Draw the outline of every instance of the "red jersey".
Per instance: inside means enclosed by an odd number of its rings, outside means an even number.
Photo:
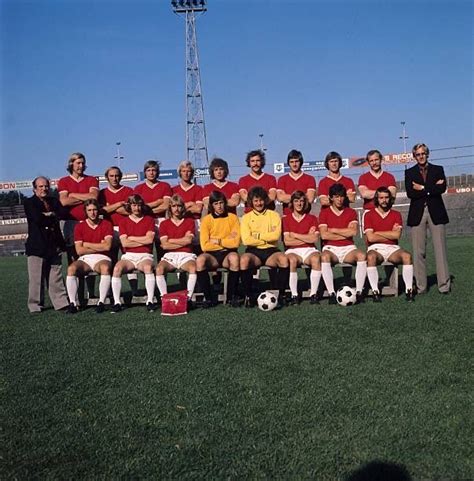
[[[113,227],[111,222],[105,219],[100,221],[97,225],[91,226],[87,220],[82,221],[75,225],[74,232],[74,238],[75,242],[81,241],[84,242],[96,243],[99,244],[108,237],[113,237]],[[96,252],[110,257],[110,251],[106,251],[104,252]]]
[[[358,186],[364,186],[371,190],[375,190],[381,187],[396,187],[396,181],[394,176],[388,172],[382,171],[378,177],[370,171],[361,175],[358,182]],[[363,206],[366,210],[375,208],[373,199],[364,199],[364,203]]]
[[[142,217],[134,220],[129,216],[122,220],[119,227],[119,235],[135,236],[139,237],[144,236],[150,231],[155,232],[155,222],[153,216],[146,215]],[[153,254],[153,243],[143,246],[123,248],[124,252],[147,253]]]
[[[277,188],[283,191],[289,195],[293,194],[297,189],[306,193],[309,190],[316,190],[316,183],[314,177],[308,174],[301,172],[296,178],[289,174],[284,175],[279,178],[277,184]],[[283,215],[291,215],[291,210],[288,206],[288,204],[283,203]]]
[[[282,226],[283,233],[288,232],[292,232],[300,234],[307,234],[310,232],[311,228],[315,228],[316,232],[318,229],[318,222],[317,217],[311,214],[305,214],[302,218],[298,219],[294,217],[293,213],[289,213],[291,214],[284,216],[282,222],[283,228]],[[315,243],[305,243],[297,247],[315,247]],[[287,248],[292,248],[289,246],[284,246]]]
[[[252,187],[259,186],[266,190],[267,194],[271,189],[277,189],[276,177],[266,173],[262,173],[260,177],[257,178],[249,174],[240,178],[239,181],[239,190],[246,190],[248,194]],[[275,206],[274,202],[271,202],[267,209],[275,210]],[[245,213],[250,212],[253,208],[245,206]]]
[[[335,179],[329,176],[324,177],[320,182],[318,188],[318,196],[320,197],[324,195],[329,197],[329,190],[331,186],[338,183],[343,185],[346,189],[346,191],[355,191],[355,186],[354,182],[350,178],[340,175],[338,179]],[[330,206],[322,206],[321,209],[325,209]]]
[[[345,208],[341,211],[336,212],[331,205],[328,209],[321,209],[319,217],[319,227],[324,225],[330,228],[348,228],[351,222],[358,222],[357,214],[355,210],[349,207]],[[354,244],[352,237],[347,239],[335,240],[330,240],[324,241],[324,245],[345,246]]]
[[[167,237],[169,239],[178,239],[183,238],[186,234],[186,232],[190,232],[195,236],[195,224],[194,219],[190,218],[183,218],[178,225],[171,219],[167,219],[163,221],[160,225],[159,231],[160,241],[163,237]],[[184,252],[191,253],[193,250],[191,243],[190,245],[180,247],[172,250],[168,250],[167,252]]]
[[[202,187],[195,184],[191,184],[187,189],[184,189],[180,183],[172,188],[172,192],[174,195],[178,195],[182,198],[185,203],[189,202],[202,203]],[[194,219],[198,219],[201,218],[201,214],[196,213],[192,214],[193,213],[186,213],[186,217],[190,217]]]
[[[99,183],[97,178],[93,176],[85,176],[80,179],[76,179],[70,175],[63,177],[58,181],[57,188],[59,194],[65,192],[73,195],[74,193],[87,194],[96,189],[99,190]],[[83,202],[69,208],[69,220],[86,220],[86,215],[84,209]]]
[[[384,215],[377,209],[372,209],[364,215],[364,232],[370,230],[375,232],[392,231],[397,227],[401,227],[403,224],[401,213],[391,209]],[[380,243],[392,245],[398,245],[398,240],[390,240],[388,239],[382,242],[378,241],[376,243]],[[368,242],[368,245],[372,245],[373,243]]]
[[[159,199],[171,198],[172,192],[170,185],[166,182],[158,181],[151,187],[145,182],[134,187],[134,193],[140,195],[146,204],[153,202]],[[167,212],[163,212],[159,214],[152,214],[155,218],[160,217],[165,217],[166,213]]]
[[[218,191],[224,194],[228,201],[235,193],[239,194],[239,186],[237,183],[226,181],[222,187],[218,186],[212,182],[204,186],[202,190],[203,200],[209,197],[212,191]],[[229,212],[236,213],[236,207],[229,207],[228,210]]]
[[[127,201],[129,196],[133,195],[133,189],[127,186],[121,186],[118,190],[114,191],[108,186],[100,191],[99,196],[99,201],[100,205],[105,206],[114,204],[121,201]],[[113,226],[118,226],[121,220],[127,216],[120,214],[116,212],[112,212],[112,213],[104,215],[104,218],[108,219],[112,222]]]

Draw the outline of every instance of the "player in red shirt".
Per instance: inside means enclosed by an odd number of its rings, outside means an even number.
[[[319,218],[319,228],[321,237],[323,241],[323,247],[321,257],[321,265],[322,275],[328,291],[330,304],[337,304],[333,278],[332,265],[340,263],[345,263],[356,265],[355,279],[356,283],[357,301],[361,302],[367,271],[366,254],[357,248],[354,243],[353,238],[357,233],[358,223],[356,210],[346,206],[348,202],[346,188],[341,184],[333,184],[329,191],[330,207],[321,210]]]
[[[86,219],[76,224],[74,232],[75,244],[76,250],[80,257],[69,265],[67,271],[66,286],[70,302],[67,312],[74,315],[77,311],[78,276],[84,276],[91,272],[96,272],[101,275],[99,287],[99,301],[96,307],[96,312],[100,313],[104,312],[104,303],[110,287],[111,281],[111,274],[112,264],[110,256],[110,251],[112,243],[113,229],[111,222],[107,220],[101,220],[99,217],[99,202],[95,199],[89,199],[84,202],[84,210],[86,215]]]
[[[178,176],[180,179],[180,183],[172,188],[172,193],[181,197],[185,204],[185,216],[200,220],[203,207],[202,192],[202,187],[193,182],[194,172],[195,170],[193,164],[189,161],[182,161],[179,165],[177,170]]]
[[[249,174],[240,178],[239,181],[239,193],[242,200],[246,205],[245,209],[245,213],[252,211],[252,206],[247,203],[248,194],[251,188],[258,186],[262,187],[267,192],[270,202],[267,207],[269,210],[275,210],[275,203],[277,192],[277,185],[275,177],[269,174],[264,173],[263,171],[266,161],[264,152],[260,150],[249,151],[246,157],[246,163],[250,170]]]
[[[365,217],[365,233],[367,237],[368,244],[367,261],[367,274],[373,293],[373,298],[374,302],[381,302],[381,297],[378,285],[379,278],[377,268],[378,265],[385,261],[391,262],[396,265],[403,265],[402,275],[405,285],[406,298],[409,302],[414,300],[413,281],[413,267],[411,254],[398,245],[402,230],[402,216],[398,211],[391,209],[394,199],[390,190],[385,187],[380,187],[375,192],[374,200],[375,208],[369,211]]]
[[[170,186],[167,182],[159,181],[160,168],[159,163],[154,160],[149,160],[144,165],[145,182],[137,185],[134,190],[134,193],[139,195],[143,200],[145,204],[152,211],[153,215],[157,220],[157,226],[164,219],[169,205],[169,200],[172,195],[172,191]]]
[[[315,216],[309,213],[311,208],[308,200],[304,192],[297,190],[291,196],[289,204],[291,210],[290,214],[283,217],[283,239],[285,246],[285,254],[288,258],[290,267],[289,282],[292,297],[290,303],[297,304],[299,300],[297,286],[298,278],[297,271],[297,267],[302,265],[311,267],[310,282],[310,304],[319,304],[317,293],[321,276],[320,253],[315,247],[315,243],[319,240],[318,220]]]
[[[71,262],[77,258],[77,254],[74,250],[74,228],[77,222],[81,220],[85,220],[86,216],[83,205],[86,200],[98,198],[99,190],[99,184],[96,177],[85,175],[86,165],[86,160],[84,154],[77,152],[71,155],[69,159],[67,168],[69,175],[61,178],[58,183],[57,187],[61,204],[69,209],[69,213],[64,225],[63,229],[67,247],[68,261]]]
[[[301,152],[297,150],[291,150],[288,155],[287,162],[290,168],[290,172],[280,177],[279,178],[277,184],[277,200],[283,203],[283,215],[290,215],[292,211],[289,205],[291,196],[296,191],[303,191],[306,195],[310,209],[316,195],[316,183],[314,177],[301,171],[304,160]]]
[[[221,192],[227,200],[228,211],[236,215],[236,209],[241,200],[239,192],[239,187],[237,183],[226,180],[229,174],[229,170],[227,162],[220,158],[214,158],[209,165],[209,171],[211,182],[203,187],[203,201],[206,208],[208,209],[210,193],[214,191]]]
[[[332,151],[327,154],[325,160],[325,168],[329,171],[328,175],[321,180],[318,187],[318,194],[321,206],[322,209],[330,206],[329,191],[331,186],[337,184],[335,183],[342,184],[345,188],[347,193],[347,197],[346,201],[348,205],[355,202],[356,198],[356,192],[354,182],[348,177],[344,176],[339,172],[342,167],[342,158],[339,153]]]
[[[111,253],[112,259],[115,263],[117,261],[120,242],[118,235],[118,231],[120,223],[128,214],[125,209],[125,205],[128,199],[133,193],[133,189],[127,186],[121,185],[121,181],[123,174],[119,167],[111,166],[105,172],[105,176],[108,182],[108,186],[100,190],[99,197],[99,203],[104,213],[104,218],[110,220],[115,231]]]
[[[184,200],[178,195],[174,194],[171,198],[168,210],[168,218],[161,223],[160,228],[160,238],[161,246],[165,253],[164,254],[156,269],[156,282],[161,295],[167,294],[167,286],[165,276],[168,272],[172,272],[179,269],[188,273],[187,287],[188,303],[190,306],[197,279],[196,268],[196,254],[193,253],[193,240],[195,236],[195,224],[194,219],[186,216],[186,209]]]
[[[114,299],[113,314],[122,310],[120,298],[121,290],[121,278],[122,274],[137,270],[143,272],[145,276],[145,286],[147,294],[147,300],[146,307],[149,312],[154,311],[156,307],[153,301],[154,295],[155,285],[153,250],[153,245],[155,237],[155,222],[153,217],[148,215],[144,215],[144,201],[139,195],[135,194],[130,196],[125,207],[129,215],[120,224],[119,231],[121,244],[125,252],[115,266],[113,272],[112,283],[112,291]]]
[[[383,156],[379,150],[370,150],[366,156],[366,160],[370,168],[370,170],[360,176],[358,183],[359,192],[364,201],[364,210],[370,210],[375,208],[374,201],[374,197],[376,190],[380,187],[386,187],[390,192],[392,197],[395,198],[397,190],[394,176],[382,169],[382,164]]]

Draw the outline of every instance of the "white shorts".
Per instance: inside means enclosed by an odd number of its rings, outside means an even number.
[[[285,255],[292,254],[294,254],[302,258],[303,262],[304,263],[312,254],[320,252],[315,248],[313,247],[301,247],[299,248],[292,248],[288,249],[285,251]]]
[[[106,261],[111,262],[111,260],[108,256],[101,254],[88,254],[81,256],[77,259],[85,263],[94,271],[96,264],[102,261]]]
[[[180,269],[183,265],[190,261],[195,261],[197,257],[194,253],[182,252],[168,252],[164,254],[161,260],[163,260],[167,262],[171,265],[176,269]]]
[[[383,257],[385,263],[386,262],[387,262],[389,257],[395,252],[399,250],[401,246],[397,245],[388,244],[380,243],[376,243],[371,245],[367,247],[367,252],[370,252],[371,250],[375,251]]]
[[[352,245],[342,246],[327,245],[322,248],[323,252],[328,251],[334,254],[338,259],[338,263],[343,263],[345,258],[348,254],[354,250],[358,249],[357,248],[353,243]]]
[[[153,263],[154,259],[153,255],[148,253],[138,253],[130,252],[122,255],[121,260],[125,260],[130,262],[134,265],[135,269],[138,269],[138,265],[143,262],[146,261],[150,261]]]

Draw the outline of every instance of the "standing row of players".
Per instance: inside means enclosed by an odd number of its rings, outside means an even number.
[[[359,188],[368,209],[365,230],[369,244],[368,257],[354,246],[353,239],[358,229],[356,212],[347,205],[355,199],[355,188],[351,180],[339,174],[343,159],[333,151],[325,158],[329,175],[319,184],[319,197],[322,207],[319,220],[308,212],[316,194],[314,178],[301,172],[302,156],[298,151],[291,151],[287,160],[292,172],[280,178],[277,188],[272,187],[262,170],[265,160],[263,152],[253,151],[246,157],[251,173],[240,180],[239,185],[226,181],[228,166],[222,159],[214,159],[210,167],[212,183],[201,189],[192,182],[193,168],[189,162],[182,162],[178,169],[181,181],[172,191],[167,183],[159,181],[159,165],[152,160],[145,164],[145,182],[137,186],[132,197],[133,190],[121,185],[121,171],[115,166],[105,172],[110,185],[99,193],[91,177],[84,176],[85,158],[80,154],[73,154],[69,166],[71,175],[61,180],[58,186],[63,205],[75,200],[70,212],[85,204],[86,221],[77,225],[74,242],[77,253],[82,256],[69,267],[67,285],[70,299],[74,299],[77,291],[77,275],[92,269],[102,274],[98,309],[103,311],[103,303],[110,281],[111,262],[95,256],[106,256],[112,249],[113,228],[120,226],[120,242],[125,253],[115,266],[111,282],[115,305],[113,310],[120,310],[121,275],[137,268],[144,272],[148,298],[147,307],[151,311],[155,283],[152,251],[155,238],[155,221],[159,228],[160,262],[156,271],[156,282],[161,294],[166,293],[165,273],[176,268],[189,271],[187,293],[191,296],[198,278],[206,298],[205,307],[212,305],[208,272],[222,266],[229,269],[229,303],[238,306],[237,287],[240,277],[245,293],[245,305],[252,306],[252,271],[263,264],[276,269],[272,282],[282,295],[289,283],[292,303],[298,303],[297,280],[297,266],[303,264],[311,267],[311,303],[317,303],[317,289],[322,275],[330,295],[330,302],[335,302],[331,265],[340,262],[356,265],[356,288],[360,298],[367,274],[373,291],[375,301],[379,301],[377,265],[385,260],[402,265],[408,300],[413,300],[413,271],[410,254],[397,246],[402,226],[401,215],[391,209],[395,192],[395,179],[381,170],[381,152],[371,150],[366,157],[372,170],[360,178]],[[201,228],[200,245],[203,252],[196,260],[193,245],[198,237],[196,227],[205,203],[210,214],[204,218]],[[96,238],[99,230],[110,231],[100,242],[92,242],[84,232],[88,230],[94,231]],[[234,210],[242,199],[246,200],[246,213],[239,224]],[[272,211],[275,197],[284,204],[283,227],[279,215]],[[96,196],[110,222],[99,220],[99,206]],[[85,199],[80,199],[71,189],[83,187]],[[247,250],[241,257],[236,253],[241,239]],[[315,247],[320,235],[324,245],[321,256]],[[276,248],[283,232],[285,254]],[[85,252],[84,246],[91,250],[99,246],[107,251]],[[69,224],[77,222],[78,218],[71,218]],[[377,190],[376,181],[383,186]],[[96,229],[100,224],[108,228]],[[73,231],[66,226],[66,234]]]

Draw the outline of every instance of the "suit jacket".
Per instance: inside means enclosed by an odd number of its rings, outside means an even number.
[[[406,170],[405,173],[405,186],[408,198],[411,199],[407,222],[407,226],[416,226],[420,224],[424,209],[426,204],[431,218],[434,224],[446,224],[450,221],[441,195],[446,191],[447,185],[443,167],[428,163],[427,178],[424,182],[418,165]],[[412,185],[412,181],[425,186],[424,190],[415,190]],[[435,184],[440,180],[444,180],[443,184]]]
[[[35,195],[25,200],[24,206],[28,224],[28,237],[25,246],[25,251],[27,256],[31,255],[45,258],[54,256],[66,249],[65,242],[59,224],[59,217],[65,215],[67,211],[63,208],[58,199],[50,197],[47,198],[52,214],[47,216],[43,214],[46,210],[43,202]]]

